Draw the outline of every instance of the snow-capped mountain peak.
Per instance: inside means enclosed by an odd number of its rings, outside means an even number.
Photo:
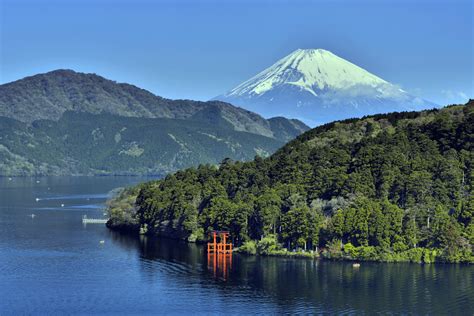
[[[298,49],[277,62],[273,65],[230,91],[226,96],[234,96],[246,94],[251,94],[260,95],[278,86],[287,84],[296,86],[316,96],[318,90],[347,88],[354,85],[360,84],[369,85],[374,87],[383,84],[387,84],[386,81],[347,61],[324,49]]]
[[[266,116],[280,115],[296,117],[313,125],[331,120],[383,112],[419,109],[420,105],[427,104],[432,107],[434,104],[412,96],[397,86],[392,84],[356,65],[324,49],[297,49],[271,66],[224,94],[215,98],[219,100],[226,101],[260,113]]]

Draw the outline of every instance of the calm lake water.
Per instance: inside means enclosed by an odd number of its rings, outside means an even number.
[[[122,177],[66,177],[62,178],[0,178],[0,315],[21,314],[197,314],[222,313],[239,314],[262,313],[378,313],[457,314],[474,315],[474,266],[458,265],[434,265],[365,263],[357,270],[349,263],[294,259],[248,257],[234,254],[232,258],[208,259],[203,247],[164,239],[135,238],[111,232],[103,224],[81,224],[82,215],[95,218],[103,216],[103,205],[109,191],[117,187],[136,183],[145,179]]]

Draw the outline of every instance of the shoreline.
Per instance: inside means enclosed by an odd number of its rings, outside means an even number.
[[[436,256],[430,258],[423,255],[427,252],[436,253],[437,249],[425,248],[414,248],[409,250],[418,254],[417,256],[407,257],[405,252],[392,253],[382,252],[378,254],[386,255],[391,255],[394,257],[368,258],[358,257],[354,258],[342,249],[339,253],[335,255],[329,253],[326,247],[317,252],[303,251],[290,251],[285,248],[280,248],[276,250],[271,250],[264,253],[250,252],[243,248],[245,244],[234,248],[233,252],[240,255],[251,256],[290,258],[299,259],[308,259],[358,263],[366,262],[369,263],[411,263],[420,265],[431,264],[455,264],[470,265],[474,264],[472,261],[458,262],[449,262],[440,260],[436,260]],[[146,236],[155,239],[168,239],[183,242],[188,244],[205,245],[206,241],[189,241],[186,239],[174,237],[166,235],[148,234],[140,234],[140,230],[139,225],[135,225],[129,226],[125,224],[112,226],[107,222],[106,227],[112,231],[116,232],[123,235],[128,235],[135,238],[142,236]],[[251,242],[257,242],[252,240]]]

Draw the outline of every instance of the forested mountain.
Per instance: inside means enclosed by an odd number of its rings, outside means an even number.
[[[282,146],[283,142],[267,137],[246,132],[242,132],[216,125],[200,121],[158,118],[151,119],[147,118],[123,117],[106,114],[95,115],[87,113],[65,112],[59,121],[39,120],[30,125],[8,118],[0,117],[0,175],[65,175],[92,174],[96,175],[107,174],[147,174],[162,175],[183,168],[198,165],[202,163],[217,164],[225,157],[242,160],[251,160],[257,155],[268,156]]]
[[[474,211],[474,101],[464,105],[451,106],[438,110],[384,114],[326,124],[305,133],[283,147],[267,159],[257,158],[250,162],[237,162],[225,160],[217,167],[206,165],[177,172],[162,180],[149,182],[125,191],[109,203],[111,219],[107,225],[112,228],[192,240],[206,240],[208,231],[216,229],[230,230],[235,243],[248,252],[269,253],[282,252],[281,246],[291,249],[323,249],[322,254],[327,257],[370,260],[430,262],[436,261],[459,262],[473,262],[474,226],[472,219]]]
[[[159,118],[190,119],[194,120],[218,118],[237,131],[243,131],[275,138],[270,122],[259,115],[227,103],[216,101],[204,102],[189,100],[171,100],[157,96],[145,90],[129,84],[115,82],[94,74],[79,73],[71,70],[58,70],[36,75],[6,84],[0,85],[0,116],[12,118],[22,122],[30,123],[36,120],[59,120],[64,112],[69,111],[97,114],[105,113],[128,117]],[[287,124],[291,129],[284,132],[291,136],[279,140],[287,141],[295,137],[309,128],[299,121],[299,124]]]
[[[93,74],[76,73],[70,70],[59,70],[48,73],[37,75],[0,86],[0,175],[9,175],[128,174],[162,174],[202,163],[215,164],[227,157],[240,160],[251,160],[257,155],[268,156],[285,143],[308,129],[306,125],[296,120],[281,118],[267,120],[256,114],[220,101],[202,102],[187,100],[170,100],[156,96],[147,91],[128,84],[117,83]]]

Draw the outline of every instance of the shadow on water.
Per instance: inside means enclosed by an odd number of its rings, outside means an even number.
[[[259,297],[271,302],[276,311],[351,312],[434,313],[448,313],[472,314],[474,303],[474,267],[459,265],[428,265],[406,264],[364,263],[357,270],[348,262],[335,262],[318,260],[247,256],[235,254],[226,259],[207,255],[205,247],[173,240],[125,236],[112,232],[114,242],[129,250],[136,250],[139,257],[142,271],[151,280],[160,276],[184,287],[194,282],[217,289],[225,296],[243,296],[250,300]]]

